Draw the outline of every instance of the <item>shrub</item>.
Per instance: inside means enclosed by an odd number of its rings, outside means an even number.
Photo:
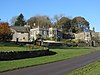
[[[68,46],[77,46],[77,42],[73,40],[65,40],[65,44]]]
[[[28,46],[30,50],[35,50],[33,49],[38,50],[45,50],[49,48],[45,47],[44,47],[36,45],[30,45]]]
[[[86,43],[86,41],[78,39],[78,43]]]

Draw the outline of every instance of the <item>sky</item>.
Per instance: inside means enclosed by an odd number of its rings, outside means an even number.
[[[99,22],[100,16],[100,0],[0,0],[0,17],[1,21],[6,21],[10,23],[10,19],[11,21],[12,17],[17,16],[21,13],[25,16],[24,17],[26,20],[33,16],[40,15],[46,15],[50,17],[51,18],[52,18],[56,15],[58,15],[63,14],[63,15],[68,17],[73,18],[77,16],[81,16],[85,18],[90,24],[90,26],[91,30],[94,26],[95,27],[95,31],[98,32],[100,32],[100,25],[99,27],[100,21]]]

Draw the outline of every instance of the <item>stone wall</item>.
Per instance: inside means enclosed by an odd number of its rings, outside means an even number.
[[[4,52],[0,52],[0,61],[7,60],[14,60],[19,59],[32,58],[41,56],[52,55],[57,53],[50,51],[49,52],[49,48],[48,50],[44,50],[32,51],[16,51]]]
[[[79,34],[75,34],[75,39],[78,40],[76,39],[84,40],[84,33],[77,33]]]

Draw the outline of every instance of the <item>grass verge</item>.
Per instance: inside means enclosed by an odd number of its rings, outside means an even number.
[[[75,70],[67,74],[68,75],[100,75],[100,60],[97,61],[86,66]]]

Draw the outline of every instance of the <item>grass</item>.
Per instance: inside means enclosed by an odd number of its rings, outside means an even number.
[[[58,48],[54,49],[52,49],[50,50],[58,53],[55,55],[49,56],[45,56],[34,58],[22,59],[18,60],[4,61],[0,61],[0,72],[1,72],[14,69],[26,67],[31,66],[39,65],[40,64],[44,64],[57,61],[66,59],[71,58],[77,56],[83,55],[91,52],[95,50],[96,48],[95,49],[93,48],[88,48],[84,47],[80,48],[79,46],[79,48],[75,47],[76,48],[66,48],[56,49]],[[100,49],[100,48],[98,48],[96,49]]]
[[[33,45],[24,46],[16,45],[16,43],[12,42],[0,42],[0,52],[4,52],[15,51],[21,51],[34,50],[46,50],[48,48],[44,47]]]
[[[23,51],[30,50],[26,47],[10,47],[2,46],[4,47],[0,47],[0,52],[4,52],[11,51]]]
[[[97,61],[86,66],[75,70],[67,74],[68,75],[100,75],[100,60]]]
[[[4,52],[15,51],[22,51],[35,50],[44,50],[48,48],[37,46],[30,46],[32,47],[26,46],[12,46],[14,47],[8,46],[1,46],[0,48],[0,52]]]

